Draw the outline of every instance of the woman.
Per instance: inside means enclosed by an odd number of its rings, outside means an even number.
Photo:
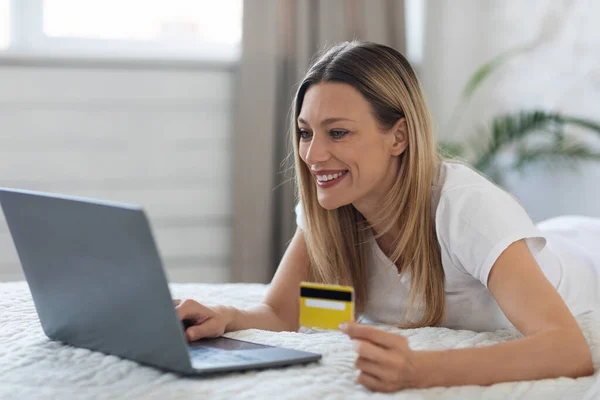
[[[354,286],[357,311],[364,319],[407,327],[439,326],[482,331],[516,326],[525,338],[482,348],[435,351],[411,351],[404,337],[352,322],[339,326],[356,343],[358,382],[373,390],[389,392],[406,388],[476,384],[566,376],[577,377],[593,373],[590,350],[573,315],[583,314],[599,304],[598,291],[600,252],[593,253],[592,241],[600,244],[600,221],[582,218],[554,219],[537,228],[516,200],[471,169],[459,163],[442,162],[437,153],[429,114],[415,73],[402,55],[386,46],[369,43],[350,42],[333,47],[314,63],[299,86],[294,105],[293,140],[299,202],[296,208],[298,227],[262,303],[249,311],[221,306],[210,308],[190,300],[176,302],[180,318],[196,322],[185,332],[188,340],[218,336],[225,332],[253,328],[277,331],[298,330],[298,289],[300,281],[316,281]]]

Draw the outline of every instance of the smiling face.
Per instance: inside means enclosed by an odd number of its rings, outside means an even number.
[[[398,158],[407,145],[406,121],[402,118],[388,131],[383,131],[378,125],[369,102],[351,84],[323,82],[309,87],[305,94],[298,118],[299,154],[312,174],[317,190],[318,200],[321,206],[330,210],[352,203],[365,216],[375,210],[378,203],[392,185],[397,174]]]

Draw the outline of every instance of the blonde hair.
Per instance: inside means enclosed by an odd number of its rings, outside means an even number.
[[[315,61],[300,84],[293,103],[292,132],[298,200],[302,203],[306,226],[304,233],[310,259],[309,279],[313,281],[354,286],[356,313],[363,313],[367,300],[367,272],[368,230],[377,226],[378,237],[397,227],[401,233],[394,240],[391,261],[401,266],[400,275],[411,273],[410,303],[402,316],[403,321],[400,325],[404,327],[430,326],[438,324],[443,317],[445,305],[444,276],[431,206],[432,186],[438,170],[440,159],[432,130],[432,122],[416,75],[406,59],[394,49],[380,44],[352,41],[333,46]],[[401,118],[405,118],[408,129],[408,146],[399,159],[397,175],[393,187],[382,201],[380,213],[370,225],[352,204],[328,211],[319,205],[314,181],[308,168],[299,155],[299,140],[297,121],[306,92],[310,86],[321,82],[335,82],[349,84],[359,91],[369,103],[380,128],[388,131]],[[423,311],[419,321],[408,321],[419,310]]]

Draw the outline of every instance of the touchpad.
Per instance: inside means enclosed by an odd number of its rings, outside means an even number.
[[[267,348],[272,346],[264,345],[242,341],[228,338],[224,337],[218,337],[220,338],[202,339],[189,344],[189,347],[192,349],[199,347],[211,347],[220,349],[225,350],[250,350]]]

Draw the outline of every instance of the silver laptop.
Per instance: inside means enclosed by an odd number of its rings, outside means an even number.
[[[50,339],[132,360],[144,364],[183,374],[206,374],[307,363],[320,360],[321,354],[305,352],[226,338],[205,339],[189,344],[185,339],[183,326],[175,311],[160,257],[154,241],[149,223],[143,210],[135,206],[37,192],[0,188],[0,201],[29,286],[43,330]]]

